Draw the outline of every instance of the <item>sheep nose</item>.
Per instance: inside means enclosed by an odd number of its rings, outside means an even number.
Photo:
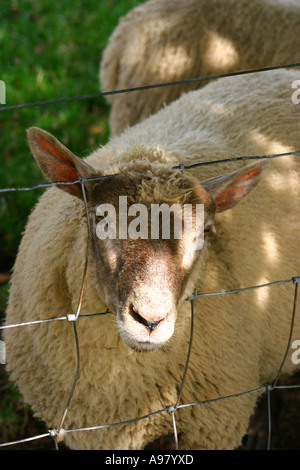
[[[160,318],[156,320],[153,318],[147,319],[144,317],[139,313],[137,311],[132,305],[130,308],[130,314],[135,320],[136,321],[145,326],[149,332],[150,333],[154,330],[163,319],[165,317]]]

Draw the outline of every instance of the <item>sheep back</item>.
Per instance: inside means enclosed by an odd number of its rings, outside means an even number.
[[[109,91],[208,76],[246,69],[281,65],[299,61],[298,45],[295,39],[300,36],[300,6],[298,1],[262,0],[179,0],[175,1],[151,0],[132,10],[122,19],[110,38],[102,57],[100,72],[101,91]],[[207,84],[206,80],[198,82],[106,97],[111,104],[110,123],[111,136],[118,135],[126,128],[142,120],[176,99],[184,92],[199,88]]]

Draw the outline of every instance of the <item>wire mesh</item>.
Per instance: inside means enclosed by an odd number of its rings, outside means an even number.
[[[74,429],[64,429],[63,426],[71,404],[73,395],[78,381],[80,366],[80,341],[76,325],[77,321],[95,316],[112,314],[112,312],[100,312],[80,315],[80,313],[88,266],[88,257],[90,233],[88,206],[84,186],[85,180],[94,180],[114,177],[116,174],[89,178],[82,178],[69,182],[54,182],[19,188],[13,187],[0,189],[0,193],[19,191],[27,191],[57,185],[80,183],[82,190],[87,219],[87,229],[88,233],[86,251],[86,255],[78,306],[76,313],[45,319],[0,326],[0,331],[7,328],[26,327],[41,323],[47,323],[55,321],[68,321],[72,323],[76,353],[76,369],[72,386],[59,424],[56,429],[51,429],[47,432],[36,436],[0,444],[0,448],[50,437],[54,440],[55,448],[59,450],[58,437],[68,433],[75,433],[81,431],[88,431],[123,425],[142,420],[158,414],[165,413],[170,414],[173,428],[175,449],[179,450],[179,446],[176,421],[176,411],[182,408],[202,405],[235,398],[255,393],[267,392],[268,402],[268,450],[271,445],[271,410],[270,393],[276,389],[298,389],[300,385],[277,385],[290,348],[294,325],[300,276],[295,275],[292,279],[276,280],[270,283],[225,291],[202,293],[195,293],[185,300],[191,303],[191,323],[186,360],[176,402],[149,414],[124,421],[113,423]],[[238,392],[234,394],[191,403],[180,403],[186,377],[188,371],[194,331],[194,303],[199,297],[208,296],[237,294],[246,291],[284,283],[294,283],[295,287],[290,329],[285,352],[280,365],[272,383],[264,384],[257,388]],[[300,67],[300,63],[258,69],[247,70],[214,76],[183,80],[178,82],[172,82],[109,92],[59,99],[0,108],[0,111],[44,105],[64,101],[69,101],[113,94],[122,93],[164,86],[179,85],[183,83],[262,72],[281,68]],[[200,166],[251,159],[270,158],[277,158],[285,156],[300,155],[300,151],[268,155],[243,156],[210,162],[201,162],[186,166],[182,164],[172,167],[172,169],[187,170]]]

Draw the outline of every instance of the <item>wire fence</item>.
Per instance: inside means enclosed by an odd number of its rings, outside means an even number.
[[[297,272],[291,279],[277,280],[264,284],[224,291],[201,293],[196,292],[185,301],[190,302],[191,310],[190,332],[186,359],[176,403],[168,405],[161,409],[143,416],[135,417],[126,421],[74,429],[64,429],[65,420],[71,405],[73,395],[79,378],[80,364],[80,340],[77,329],[77,321],[95,316],[112,315],[110,311],[85,314],[80,314],[88,266],[88,259],[91,230],[89,219],[89,212],[84,184],[87,181],[115,177],[117,174],[87,178],[80,178],[70,182],[59,182],[45,183],[23,188],[12,187],[0,189],[0,193],[19,191],[26,191],[58,185],[80,183],[81,185],[87,220],[87,229],[88,235],[87,239],[85,263],[83,273],[78,306],[76,313],[45,319],[0,326],[0,330],[11,328],[26,327],[33,325],[58,321],[68,321],[72,324],[76,349],[76,369],[72,386],[58,426],[45,433],[36,436],[0,444],[0,448],[51,437],[54,441],[55,448],[59,449],[58,443],[65,434],[81,431],[88,431],[124,425],[142,420],[158,414],[166,413],[171,415],[174,437],[175,448],[179,450],[176,416],[176,411],[182,408],[197,406],[230,399],[256,393],[267,392],[268,408],[268,441],[267,448],[271,449],[271,433],[272,427],[270,397],[272,391],[278,389],[298,389],[300,385],[277,385],[291,346],[296,310],[298,291],[298,286],[300,279]],[[286,349],[276,375],[271,383],[263,384],[257,388],[238,392],[234,394],[191,403],[180,403],[186,377],[188,372],[194,332],[194,303],[199,297],[238,294],[250,290],[259,289],[286,283],[294,283],[294,292],[291,319],[289,333],[286,344]],[[212,79],[262,72],[283,68],[298,67],[300,63],[258,69],[248,70],[219,75],[146,86],[89,95],[84,95],[77,97],[59,99],[0,108],[0,111],[37,106],[65,101],[90,98],[94,97],[174,85]],[[201,162],[186,166],[182,163],[171,168],[175,170],[188,170],[199,166],[253,159],[259,159],[278,158],[286,156],[300,156],[300,151],[268,155],[242,156],[209,162]]]

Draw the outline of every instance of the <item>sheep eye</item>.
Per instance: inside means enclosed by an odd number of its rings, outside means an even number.
[[[95,219],[96,223],[102,222],[105,218],[103,215],[95,215]],[[108,223],[106,223],[103,228],[104,231],[107,232],[108,232],[108,227],[109,229]]]
[[[204,229],[204,239],[206,239],[210,231],[210,228],[212,227],[208,227]]]

